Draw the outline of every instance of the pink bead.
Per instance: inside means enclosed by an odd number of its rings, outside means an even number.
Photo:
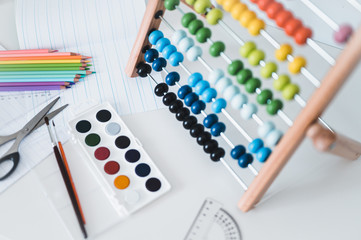
[[[343,43],[347,41],[348,39],[352,34],[353,30],[351,26],[347,24],[345,24],[340,26],[338,31],[334,33],[334,37],[335,41],[339,43]]]

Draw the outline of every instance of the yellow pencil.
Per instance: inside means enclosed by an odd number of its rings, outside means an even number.
[[[91,61],[86,61],[78,59],[75,60],[28,60],[10,61],[0,61],[0,65],[20,64],[41,64],[58,63],[87,63]]]

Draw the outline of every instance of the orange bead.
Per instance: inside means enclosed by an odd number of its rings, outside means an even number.
[[[294,35],[294,39],[297,44],[302,45],[306,43],[307,39],[312,37],[312,31],[311,29],[306,27],[301,27],[303,28],[299,28]]]
[[[284,27],[284,29],[287,35],[292,36],[295,34],[298,29],[302,27],[302,22],[299,20],[295,18],[294,18],[290,20],[289,20]]]
[[[256,3],[260,0],[249,0],[253,3]]]
[[[264,11],[266,10],[268,5],[274,2],[274,0],[258,0],[257,4],[259,8],[260,9]]]
[[[280,12],[279,12],[276,17],[275,19],[276,23],[278,26],[283,28],[289,20],[293,18],[293,14],[290,11],[284,10]]]
[[[239,20],[241,16],[241,15],[244,11],[248,10],[248,9],[247,5],[240,2],[236,4],[231,10],[231,15],[235,20]]]
[[[275,19],[276,15],[282,10],[283,10],[283,6],[282,4],[277,2],[274,2],[270,4],[267,7],[266,12],[268,17],[272,19]]]
[[[252,11],[251,10],[247,10],[243,12],[240,17],[239,20],[242,26],[247,28],[249,24],[253,19],[257,18],[256,14]]]

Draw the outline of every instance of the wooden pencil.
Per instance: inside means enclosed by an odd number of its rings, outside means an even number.
[[[20,60],[18,61],[0,61],[0,65],[4,65],[19,64],[50,64],[55,63],[53,64],[60,63],[65,63],[63,64],[70,63],[88,63],[91,61],[79,60]]]
[[[26,49],[24,50],[6,50],[0,51],[0,55],[5,54],[23,54],[36,53],[34,54],[43,53],[51,53],[58,52],[58,50],[44,49]]]
[[[29,68],[25,67],[17,68],[1,68],[0,66],[0,72],[5,72],[16,71],[20,72],[35,71],[47,71],[51,70],[60,71],[70,71],[85,70],[89,70],[89,68],[83,67],[71,67],[63,66],[65,67],[60,66],[58,67],[47,67]]]

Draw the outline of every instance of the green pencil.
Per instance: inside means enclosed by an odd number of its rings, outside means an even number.
[[[57,75],[0,75],[0,79],[35,79],[52,78],[74,78],[79,77],[77,78],[83,77],[86,75],[78,74],[59,74]]]
[[[51,70],[58,71],[71,71],[88,70],[91,68],[81,67],[55,67],[51,68],[47,67],[40,68],[41,67],[37,68],[0,68],[0,72],[5,72],[26,71],[53,71]]]
[[[19,71],[14,71],[0,72],[0,76],[15,75],[56,75],[61,74],[59,75],[70,74],[79,74],[88,75],[93,73],[95,73],[91,71],[81,70],[75,71],[77,70],[73,71],[22,71],[20,74]]]
[[[55,63],[51,64],[8,64],[0,65],[0,68],[23,68],[21,67],[32,68],[49,67],[82,67],[91,66],[91,64],[75,63]]]

